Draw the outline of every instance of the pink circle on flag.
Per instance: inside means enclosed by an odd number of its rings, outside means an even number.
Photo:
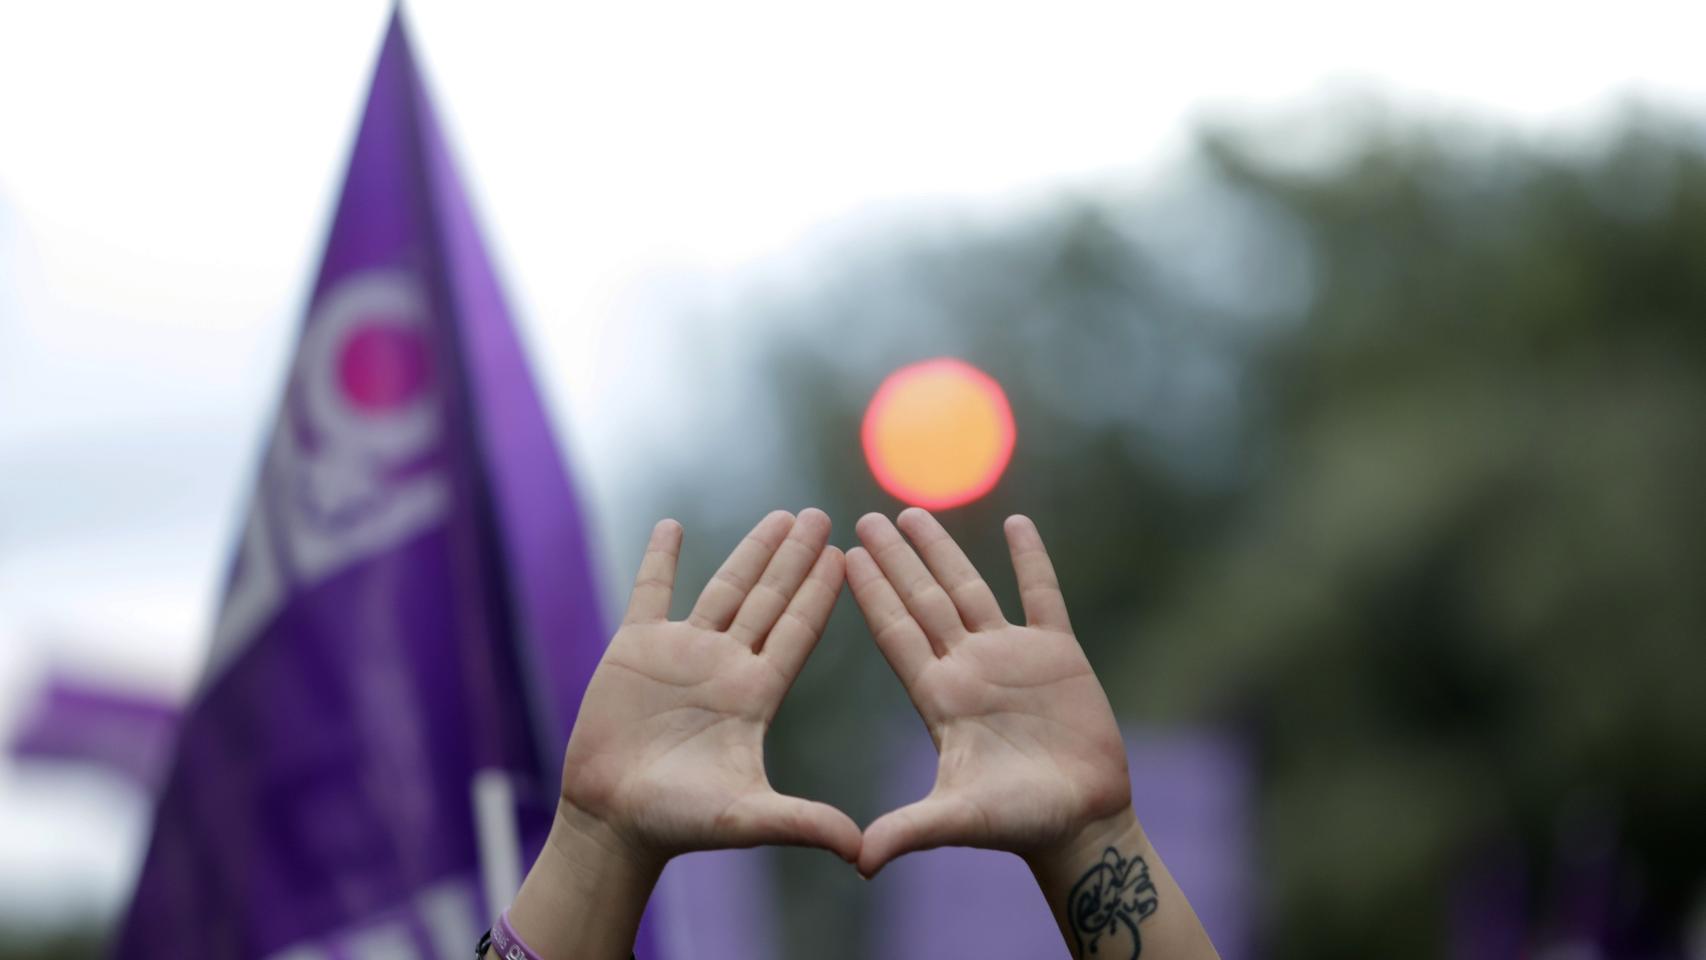
[[[362,323],[344,342],[338,360],[338,376],[341,389],[353,406],[365,413],[382,414],[407,405],[418,397],[428,382],[430,374],[430,356],[427,345],[419,331],[399,324],[379,320]]]

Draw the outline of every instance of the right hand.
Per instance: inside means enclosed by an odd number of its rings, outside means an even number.
[[[1135,830],[1124,745],[1111,707],[1072,631],[1055,573],[1035,526],[1026,517],[1010,517],[1005,526],[1027,622],[1008,623],[992,591],[938,520],[916,507],[899,514],[900,530],[881,514],[866,515],[856,526],[862,545],[847,554],[847,577],[877,644],[923,717],[940,755],[935,787],[925,798],[880,817],[867,828],[857,868],[868,877],[903,853],[950,845],[1005,849],[1030,858],[1075,855],[1081,847]]]
[[[821,847],[856,862],[862,833],[847,815],[826,804],[780,794],[770,786],[763,764],[763,737],[782,700],[820,636],[843,582],[844,556],[827,542],[831,524],[824,512],[809,508],[796,517],[779,510],[765,517],[737,547],[707,585],[685,622],[667,619],[683,530],[675,521],[661,521],[654,530],[625,617],[587,688],[565,755],[560,817],[572,828],[620,842],[629,855],[658,867],[672,855],[694,850],[779,844]]]

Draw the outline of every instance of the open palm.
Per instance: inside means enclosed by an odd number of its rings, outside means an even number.
[[[863,547],[847,554],[847,577],[877,643],[925,721],[940,755],[937,779],[928,797],[884,815],[867,828],[857,866],[867,877],[903,853],[948,845],[980,846],[1024,854],[1067,841],[1088,824],[1130,807],[1130,792],[1122,740],[1110,706],[1074,636],[1055,574],[1034,524],[1024,517],[1009,518],[1006,529],[1027,621],[1024,625],[1008,623],[988,585],[937,520],[921,509],[902,512],[898,521],[917,551],[887,518],[871,513],[856,528]]]
[[[671,520],[654,529],[625,618],[590,682],[566,752],[562,790],[566,805],[605,824],[633,848],[660,859],[691,850],[779,843],[824,847],[853,862],[861,846],[860,830],[844,813],[825,804],[779,794],[770,786],[763,764],[763,737],[781,701],[818,640],[843,581],[843,555],[828,543],[830,518],[814,508],[795,517],[781,510],[766,516],[738,546],[704,590],[686,621],[667,620],[683,530]]]

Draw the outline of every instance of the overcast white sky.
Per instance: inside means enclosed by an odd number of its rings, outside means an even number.
[[[832,6],[762,0],[580,4],[421,0],[410,4],[416,40],[518,314],[593,505],[608,516],[647,458],[635,436],[665,437],[671,378],[685,358],[662,347],[678,324],[735,302],[749,283],[797,268],[809,238],[855,233],[898,216],[1000,216],[1066,186],[1141,177],[1173,154],[1204,112],[1260,112],[1363,85],[1413,110],[1472,114],[1539,132],[1579,132],[1631,94],[1698,111],[1706,96],[1698,42],[1706,27],[1699,4],[1628,1],[1616,5],[1456,0],[1393,4],[1321,0],[1288,3],[886,0]],[[309,284],[389,4],[383,0],[268,4],[0,0],[0,737],[30,688],[51,665],[181,692],[194,679],[240,499]],[[123,897],[145,819],[139,806],[76,775],[19,770],[0,760],[0,905],[0,922],[111,907]]]

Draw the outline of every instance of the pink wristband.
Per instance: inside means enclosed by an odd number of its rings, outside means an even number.
[[[523,942],[510,925],[506,910],[500,915],[491,931],[491,947],[495,949],[498,957],[502,960],[544,960],[541,956]]]

